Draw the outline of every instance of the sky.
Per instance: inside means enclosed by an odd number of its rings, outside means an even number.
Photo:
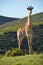
[[[43,12],[43,0],[0,0],[0,15],[9,17],[22,18],[28,15],[27,7],[29,6],[33,6],[34,7],[32,11],[32,15],[38,13]]]

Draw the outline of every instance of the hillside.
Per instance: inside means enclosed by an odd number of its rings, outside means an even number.
[[[10,32],[12,30],[13,27],[13,31],[15,28],[16,27],[16,30],[17,30],[17,28],[19,28],[20,26],[24,25],[27,20],[27,17],[25,17],[19,20],[8,22],[6,24],[0,25],[0,29],[3,30],[3,31],[6,30],[6,27],[8,31],[8,28],[10,29],[11,28]],[[43,24],[43,12],[39,13],[38,14],[32,15],[32,24],[36,25],[35,24]],[[11,27],[12,27],[12,28]],[[1,31],[0,32],[1,32]]]
[[[2,16],[0,14],[0,25],[3,24],[13,21],[15,21],[19,19],[20,18],[14,18]]]
[[[14,22],[13,20],[12,22],[8,22],[8,23],[0,25],[0,50],[7,50],[7,49],[16,48],[17,47],[17,33],[16,32],[19,27],[23,26],[27,20],[27,17],[24,18],[20,20],[18,20]],[[33,40],[33,45],[32,46],[33,46],[33,51],[36,51],[40,53],[43,53],[43,13],[39,13],[34,15],[32,15],[32,29],[33,29],[33,39],[32,40]],[[26,38],[22,41],[21,47],[24,50],[26,49],[26,53],[28,51],[28,44],[26,44],[27,43],[27,39]],[[40,17],[40,18],[39,18]],[[25,44],[24,44],[25,43]]]

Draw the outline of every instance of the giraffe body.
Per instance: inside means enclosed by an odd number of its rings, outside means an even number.
[[[29,54],[33,53],[32,52],[32,31],[31,18],[32,8],[30,6],[29,11],[28,20],[25,25],[17,30],[17,32],[18,44],[19,49],[20,49],[21,43],[24,37],[27,37],[29,50]]]

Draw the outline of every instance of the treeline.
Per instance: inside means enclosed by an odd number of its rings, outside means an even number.
[[[6,32],[1,35],[0,36],[0,53],[4,51],[9,50],[13,48],[17,48],[18,47],[17,42],[17,34],[16,36],[17,32],[8,31],[10,32]],[[43,53],[43,25],[35,25],[37,26],[32,26],[33,30],[33,37],[32,41],[33,39],[33,45],[32,43],[33,49],[33,51],[40,52],[38,53]],[[21,49],[25,50],[23,51],[28,51],[28,42],[26,38],[24,38],[21,45]]]

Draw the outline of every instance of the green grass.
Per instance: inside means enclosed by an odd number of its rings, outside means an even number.
[[[43,24],[43,22],[32,22],[32,25],[38,25]]]
[[[14,23],[9,23],[9,26],[7,26],[7,24],[5,24],[1,26],[5,26],[3,28],[0,28],[0,34],[3,34],[4,32],[9,32],[9,31],[17,31],[18,28],[21,27],[26,23],[21,23],[20,21],[19,23],[15,23],[15,22]],[[32,22],[32,25],[36,26],[35,25],[40,25],[40,24],[43,24],[43,22]],[[10,26],[12,24],[12,26]],[[13,25],[14,24],[14,25]]]
[[[0,65],[4,65],[2,64],[7,65],[43,65],[43,54],[37,54],[39,55],[34,54],[33,55],[29,55],[21,56],[9,57],[5,57],[5,56],[0,59]]]

